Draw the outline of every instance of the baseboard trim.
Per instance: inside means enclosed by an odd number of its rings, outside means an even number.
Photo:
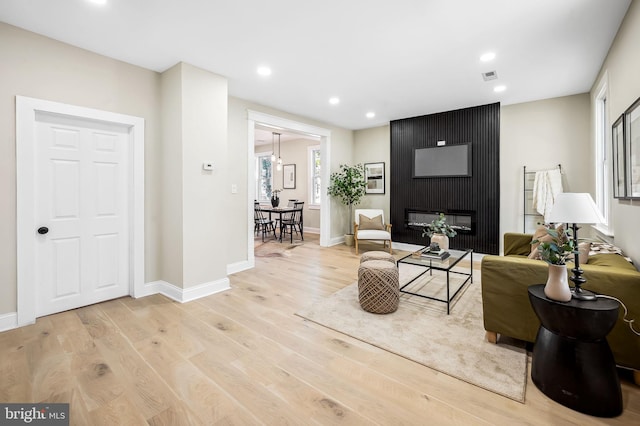
[[[17,315],[16,311],[11,313],[8,313],[0,315],[0,332],[7,331],[18,327]]]
[[[329,242],[328,246],[333,246],[337,245],[342,244],[346,241],[345,240],[344,236],[340,236],[342,237],[335,237],[330,239]]]
[[[248,260],[244,261],[237,262],[227,265],[227,275],[229,275],[251,269],[255,267],[255,260],[251,261]]]
[[[392,242],[392,248],[399,250],[412,252],[418,250],[422,248],[426,245],[428,245],[428,241],[427,240],[425,245],[417,245],[408,243]]]
[[[144,294],[139,297],[142,297],[159,293],[171,299],[181,303],[185,303],[230,289],[230,282],[228,278],[223,279],[183,289],[165,281],[157,281],[146,284]]]

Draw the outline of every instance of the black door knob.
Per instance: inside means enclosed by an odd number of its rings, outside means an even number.
[[[41,227],[36,231],[40,234],[43,235],[48,233],[49,231],[50,230],[46,227]]]

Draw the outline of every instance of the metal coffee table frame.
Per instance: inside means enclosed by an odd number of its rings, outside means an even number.
[[[399,290],[400,292],[433,300],[443,302],[447,304],[447,313],[449,316],[451,302],[469,281],[473,284],[473,249],[462,250],[449,250],[450,256],[443,260],[437,258],[425,257],[415,258],[410,254],[398,260],[397,265],[399,269],[401,263],[424,267],[426,269],[417,276],[402,286]],[[446,272],[446,278],[447,298],[443,299],[412,292],[404,289],[428,272],[432,275],[433,270]],[[450,273],[461,275],[468,276],[453,294],[450,294]],[[463,259],[468,256],[469,255],[470,264],[469,273],[451,270]],[[424,250],[426,246],[419,250]]]

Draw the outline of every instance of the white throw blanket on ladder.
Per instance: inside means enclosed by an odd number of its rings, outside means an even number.
[[[546,218],[549,214],[554,203],[555,199],[558,194],[563,192],[562,179],[561,174],[559,169],[554,169],[552,170],[536,172],[533,189],[533,208],[539,213],[545,217],[545,221],[546,223]]]

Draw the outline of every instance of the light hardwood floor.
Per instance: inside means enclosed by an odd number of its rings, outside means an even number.
[[[35,325],[0,333],[0,402],[70,402],[72,424],[91,425],[267,424],[272,425],[346,424],[469,425],[521,424],[546,425],[640,424],[640,388],[623,379],[624,414],[615,419],[599,419],[575,412],[549,400],[528,380],[525,405],[476,387],[298,317],[295,312],[357,280],[358,256],[347,246],[320,248],[316,236],[309,234],[304,244],[286,252],[289,256],[256,258],[256,268],[230,276],[232,290],[181,305],[159,295],[140,299],[123,298],[38,319]],[[376,243],[363,243],[361,251],[377,249]]]

